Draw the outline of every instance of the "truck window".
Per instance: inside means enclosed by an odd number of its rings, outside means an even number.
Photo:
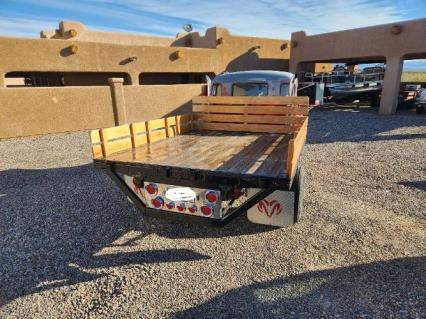
[[[287,83],[282,83],[280,89],[280,96],[289,96],[289,84]]]
[[[235,96],[267,96],[268,94],[268,87],[267,83],[237,83],[232,85],[232,95]]]
[[[211,95],[214,96],[222,96],[222,88],[221,84],[214,84],[213,86],[212,84],[212,88]]]

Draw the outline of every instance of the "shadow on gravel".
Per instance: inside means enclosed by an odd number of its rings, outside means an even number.
[[[397,183],[400,185],[402,185],[410,188],[417,189],[421,190],[426,191],[426,180],[421,180],[417,181],[404,181]]]
[[[392,133],[391,131],[406,127],[426,127],[426,116],[406,115],[397,114],[392,116],[383,116],[370,111],[349,109],[344,110],[314,109],[309,113],[309,123],[307,143],[313,144],[322,143],[345,142],[380,141],[395,140],[418,139],[425,139],[426,135],[425,130],[421,133],[409,134]]]
[[[417,318],[426,312],[426,305],[424,301],[426,297],[425,288],[426,257],[413,257],[340,268],[306,273],[289,277],[285,277],[268,282],[254,284],[229,291],[201,305],[176,314],[171,318],[300,318],[336,317],[349,318],[388,318],[392,317],[405,318]]]
[[[0,171],[0,305],[22,296],[46,289],[88,281],[105,275],[85,272],[78,267],[90,269],[140,264],[198,260],[210,258],[191,250],[181,249],[173,249],[119,253],[112,255],[93,255],[105,247],[130,245],[152,233],[171,238],[198,238],[232,236],[270,230],[271,228],[256,226],[243,219],[222,229],[216,229],[183,223],[173,223],[159,219],[143,218],[135,225],[134,214],[139,212],[128,201],[119,188],[104,174],[90,164],[76,167],[33,170],[14,170]],[[144,234],[124,244],[113,244],[116,240],[135,228]]]

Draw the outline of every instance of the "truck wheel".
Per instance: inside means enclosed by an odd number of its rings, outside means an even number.
[[[304,184],[304,172],[303,168],[299,167],[298,167],[295,175],[291,190],[295,192],[295,206],[294,223],[298,222],[303,211],[303,206]]]

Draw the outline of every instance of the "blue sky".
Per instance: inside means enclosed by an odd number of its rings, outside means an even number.
[[[182,31],[181,26],[186,23],[191,23],[196,31],[204,32],[207,27],[220,26],[228,28],[232,34],[288,39],[291,32],[303,30],[310,34],[321,33],[386,23],[403,20],[422,18],[426,16],[426,1],[412,0],[264,0],[218,0],[200,1],[178,0],[173,1],[155,0],[150,1],[140,0],[125,0],[121,1],[107,0],[0,0],[0,35],[34,37],[38,37],[41,29],[56,29],[60,20],[75,20],[83,23],[92,29],[121,32],[173,36]],[[426,69],[426,60],[405,62],[404,69]]]

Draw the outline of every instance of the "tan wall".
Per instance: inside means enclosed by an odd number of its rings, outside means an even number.
[[[220,73],[226,70],[231,71],[257,69],[287,70],[290,53],[288,41],[284,40],[234,36],[225,29],[219,28],[208,29],[205,34],[191,33],[180,34],[177,38],[138,36],[87,30],[83,25],[77,22],[61,22],[59,30],[42,32],[42,39],[31,39],[0,37],[0,88],[5,86],[4,74],[15,71],[30,72],[104,72],[105,74],[93,77],[93,85],[105,84],[105,87],[76,87],[0,89],[0,138],[68,131],[72,131],[112,125],[114,122],[146,120],[164,116],[174,112],[184,112],[189,110],[189,100],[200,93],[200,85],[139,86],[139,74],[145,72],[157,72]],[[110,84],[114,89],[110,88],[106,82],[106,72],[113,77],[123,73],[128,74],[132,85],[122,87],[121,83]],[[65,84],[78,85],[88,85],[87,77],[75,73],[65,75]],[[77,49],[75,53],[70,50],[71,46]],[[137,58],[130,62],[129,57]],[[73,35],[69,34],[74,29]]]
[[[6,38],[0,38],[0,75],[12,71],[52,71],[75,72],[126,72],[132,76],[133,84],[138,84],[138,76],[140,72],[217,72],[221,70],[219,50],[210,49],[180,48],[183,53],[183,57],[175,60],[171,57],[178,49],[170,47],[117,45],[111,44],[87,42],[73,42],[79,49],[77,54],[68,54],[68,48],[72,43],[65,40],[53,40]],[[134,56],[138,57],[137,61],[123,64],[126,59]]]
[[[291,40],[298,44],[292,51],[290,70],[295,71],[299,63],[304,62],[324,62],[367,61],[382,59],[389,57],[397,57],[401,58],[420,53],[426,54],[426,42],[420,40],[426,38],[426,19],[420,19],[411,21],[397,22],[389,24],[322,34],[308,36],[302,31],[293,33]],[[392,26],[401,26],[401,33],[396,35],[392,33]]]
[[[5,138],[81,130],[111,126],[115,125],[110,86],[104,87],[76,87],[34,88],[16,88],[0,89],[0,138]],[[201,84],[183,84],[185,85],[147,86],[123,86],[124,100],[128,122],[134,122],[164,117],[171,114],[186,113],[190,111],[190,101],[192,97],[201,93]]]
[[[262,69],[288,70],[290,51],[287,40],[234,36],[225,29],[219,28],[210,28],[203,38],[198,33],[181,36],[174,41],[177,46],[188,36],[193,39],[192,46],[198,45],[202,48],[187,47],[164,46],[163,39],[159,39],[159,44],[153,45],[134,45],[131,41],[123,40],[121,44],[106,42],[93,42],[70,39],[28,39],[0,37],[0,86],[4,85],[3,75],[8,72],[19,71],[98,72],[125,72],[129,74],[134,85],[138,85],[138,75],[142,72],[193,72],[220,73],[226,70],[231,71],[239,70]],[[72,45],[78,46],[78,52],[74,54],[69,53]],[[129,57],[136,57],[137,61],[129,62]],[[180,57],[176,58],[177,51],[181,52]]]
[[[379,111],[382,115],[395,113],[397,106],[403,59],[426,58],[426,19],[420,19],[370,27],[309,36],[303,31],[293,33],[291,39],[293,46],[291,54],[290,71],[295,72],[300,71],[300,67],[307,62],[350,62],[354,63],[379,62],[386,62],[386,68]]]
[[[179,84],[177,85],[167,85],[131,86],[124,86],[125,105],[127,112],[127,116],[130,120],[130,122],[142,121],[165,117],[171,115],[191,112],[191,99],[195,96],[201,94],[201,84]]]
[[[95,127],[102,127],[114,125],[111,96],[109,87],[70,87],[68,88],[12,88],[0,89],[0,138],[6,138],[18,136],[23,136],[89,129]]]

